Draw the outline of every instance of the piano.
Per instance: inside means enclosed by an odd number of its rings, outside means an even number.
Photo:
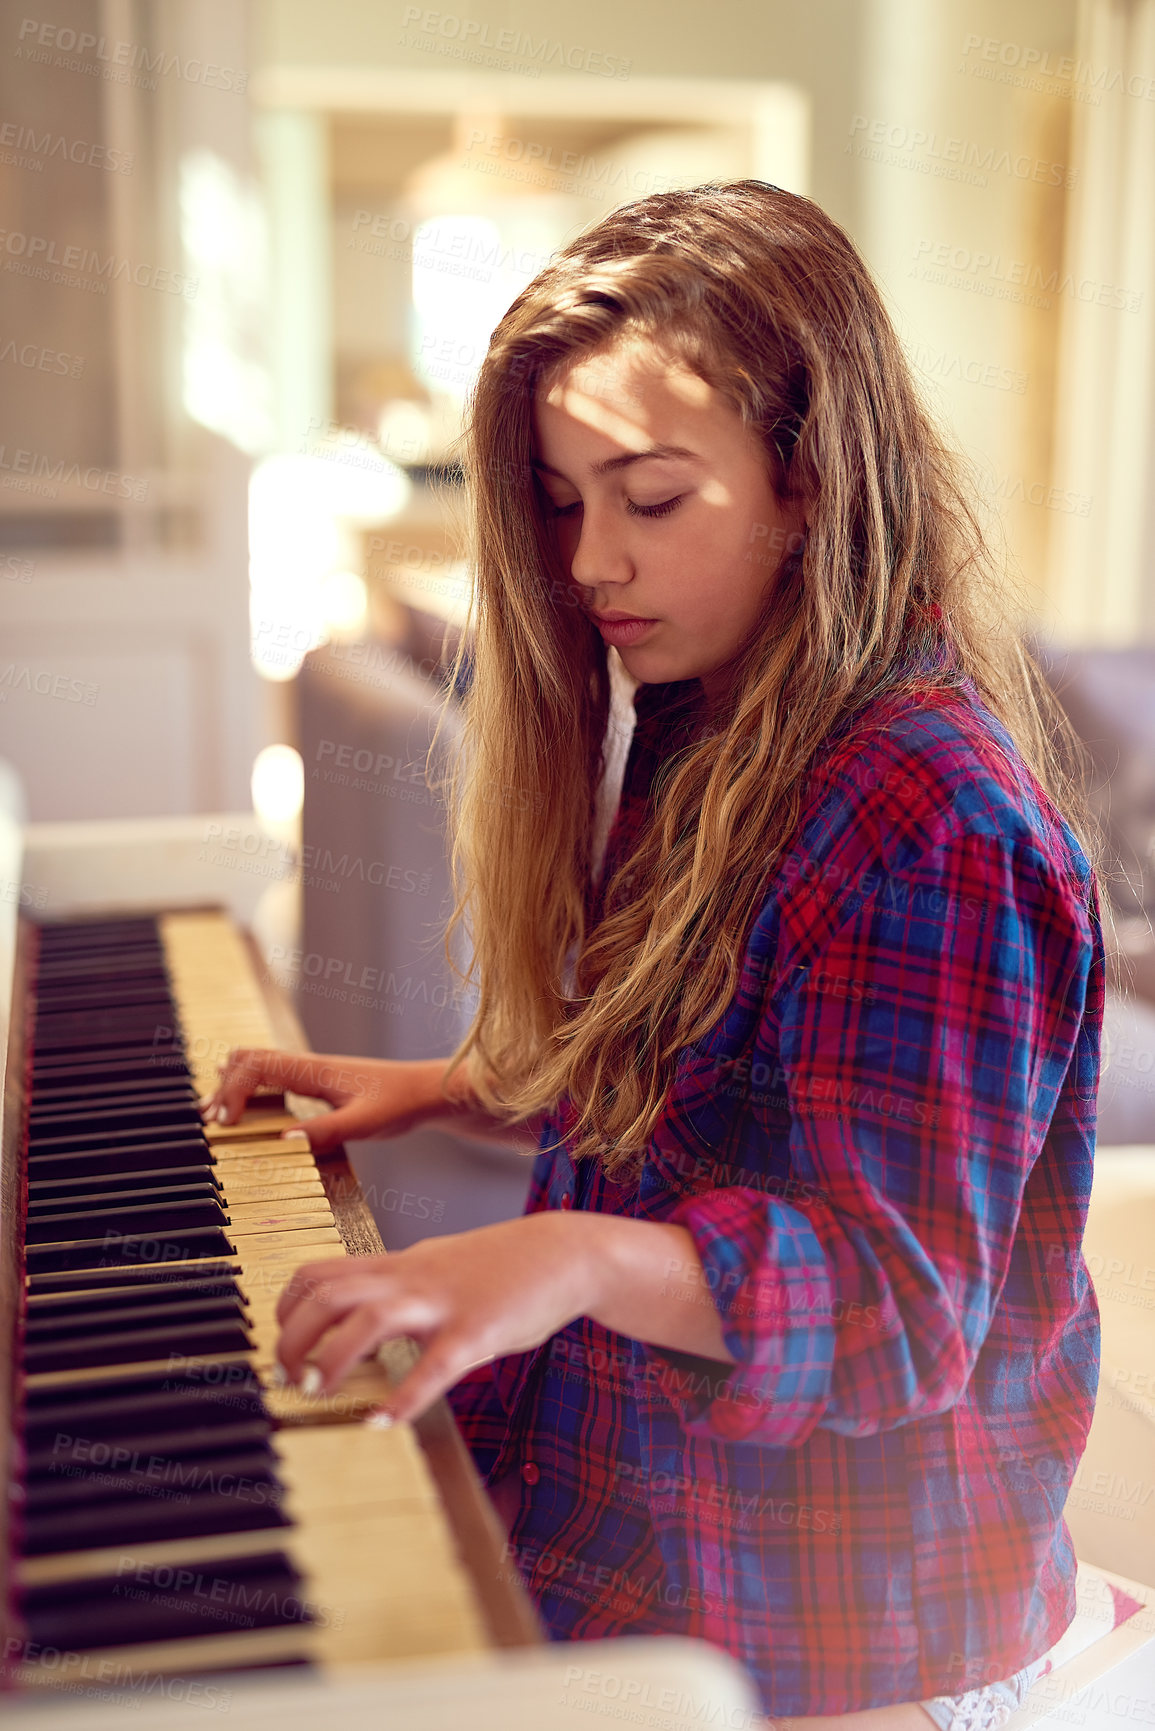
[[[343,1152],[319,1161],[282,1097],[256,1098],[236,1127],[203,1126],[196,1103],[232,1045],[305,1045],[287,1005],[261,983],[254,947],[224,911],[150,909],[32,920],[17,890],[0,904],[7,1027],[0,1178],[0,1438],[9,1493],[0,1516],[0,1566],[8,1570],[3,1632],[4,1683],[23,1691],[66,1687],[82,1674],[130,1687],[144,1676],[480,1653],[542,1641],[536,1614],[503,1554],[504,1534],[443,1401],[416,1424],[379,1432],[360,1422],[412,1358],[409,1343],[391,1342],[324,1400],[274,1386],[275,1300],[300,1262],[381,1252],[380,1237]],[[4,882],[24,884],[8,824]]]

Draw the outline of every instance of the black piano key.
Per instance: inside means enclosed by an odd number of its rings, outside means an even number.
[[[113,1149],[78,1150],[65,1153],[38,1153],[28,1159],[29,1180],[49,1180],[58,1178],[81,1177],[107,1169],[120,1173],[158,1169],[169,1164],[176,1166],[202,1163],[211,1158],[208,1144],[202,1134],[195,1139],[191,1137],[118,1146]]]
[[[197,1096],[187,1080],[174,1076],[158,1077],[146,1084],[131,1078],[101,1085],[91,1081],[76,1087],[61,1088],[52,1092],[39,1091],[29,1110],[30,1121],[34,1122],[60,1109],[83,1106],[87,1102],[100,1109],[121,1104],[131,1107],[182,1101],[195,1106]]]
[[[29,1149],[39,1147],[45,1140],[75,1132],[88,1144],[91,1136],[102,1135],[107,1131],[127,1133],[142,1127],[160,1132],[178,1128],[193,1132],[202,1127],[202,1120],[194,1104],[182,1101],[170,1104],[154,1103],[135,1107],[105,1106],[73,1109],[47,1114],[29,1125]]]
[[[222,1229],[205,1226],[147,1234],[107,1231],[104,1236],[28,1245],[27,1268],[34,1273],[90,1268],[116,1268],[137,1263],[172,1262],[232,1255],[236,1252]]]
[[[56,1511],[138,1497],[158,1499],[209,1492],[246,1497],[254,1486],[261,1486],[257,1501],[280,1503],[284,1500],[276,1476],[277,1457],[264,1441],[245,1449],[221,1449],[188,1457],[165,1452],[146,1453],[134,1448],[94,1450],[85,1441],[58,1454],[49,1473],[29,1477],[21,1513],[25,1521]]]
[[[245,1310],[240,1298],[235,1293],[216,1296],[187,1298],[155,1307],[143,1305],[139,1299],[126,1306],[103,1302],[83,1311],[61,1311],[30,1310],[26,1318],[26,1339],[40,1343],[50,1340],[66,1340],[80,1332],[87,1334],[140,1330],[142,1313],[155,1317],[154,1327],[170,1326],[175,1330],[187,1323],[207,1320],[244,1322]]]
[[[122,1059],[132,1052],[139,1052],[158,1038],[159,1018],[129,1032],[119,1032],[118,1028],[93,1028],[88,1032],[61,1033],[33,1039],[33,1065],[44,1063],[62,1063],[71,1057],[80,1063],[92,1060],[92,1054],[105,1051],[109,1057]]]
[[[120,1573],[26,1591],[22,1609],[31,1642],[65,1651],[214,1635],[239,1630],[307,1624],[316,1620],[300,1577],[285,1553],[273,1550],[266,1554],[178,1567],[126,1557]]]
[[[29,1201],[45,1201],[53,1198],[88,1193],[88,1185],[98,1186],[101,1195],[160,1184],[170,1187],[175,1185],[206,1184],[219,1188],[215,1167],[207,1162],[183,1166],[171,1166],[141,1169],[128,1172],[103,1172],[66,1179],[30,1179],[28,1187]]]
[[[111,1288],[151,1290],[182,1284],[187,1281],[236,1280],[236,1270],[229,1262],[203,1263],[194,1270],[165,1267],[145,1266],[108,1271],[80,1271],[35,1275],[26,1282],[29,1295],[60,1294]]]
[[[79,977],[73,976],[52,985],[38,979],[37,988],[37,1004],[38,1018],[83,1009],[103,1010],[130,1003],[147,1001],[171,1005],[171,995],[163,975],[137,971],[130,973]]]
[[[119,1468],[123,1463],[147,1461],[153,1454],[184,1460],[266,1447],[270,1433],[268,1418],[255,1419],[224,1420],[216,1424],[142,1432],[137,1421],[128,1428],[100,1433],[97,1437],[58,1431],[50,1440],[26,1453],[26,1475],[29,1485],[54,1473],[58,1475],[81,1454],[97,1468]]]
[[[113,1234],[144,1237],[189,1227],[225,1226],[229,1219],[218,1199],[213,1197],[186,1201],[180,1200],[152,1203],[143,1202],[114,1207],[102,1202],[91,1208],[76,1207],[61,1211],[50,1210],[42,1216],[29,1213],[26,1223],[26,1242],[30,1247]]]
[[[270,1487],[259,1483],[227,1495],[212,1491],[188,1493],[189,1501],[123,1498],[98,1505],[30,1517],[23,1520],[22,1549],[25,1556],[39,1556],[139,1542],[157,1542],[195,1536],[290,1526],[279,1505],[279,1488],[275,1482]]]
[[[179,1333],[167,1324],[147,1329],[113,1331],[101,1333],[77,1333],[73,1338],[30,1339],[25,1342],[25,1368],[28,1375],[98,1368],[104,1366],[158,1361],[178,1350],[183,1356],[233,1354],[252,1350],[252,1340],[242,1318],[216,1322],[186,1323]]]
[[[57,1004],[88,1000],[98,1002],[97,993],[102,986],[110,994],[147,991],[158,996],[169,994],[165,973],[157,967],[156,957],[127,957],[118,965],[111,965],[108,959],[101,957],[61,959],[43,965],[37,980],[37,1003],[51,1007]]]
[[[34,1160],[56,1154],[108,1152],[111,1156],[122,1148],[127,1149],[142,1145],[165,1146],[199,1137],[204,1147],[203,1129],[198,1115],[190,1115],[189,1125],[154,1129],[146,1125],[85,1132],[82,1127],[73,1132],[38,1137],[34,1145],[30,1145],[29,1159]]]
[[[158,1028],[169,1027],[169,1011],[166,999],[138,995],[134,1003],[125,999],[119,1004],[75,1008],[68,1008],[63,1003],[56,1009],[37,1017],[34,1050],[41,1051],[64,1042],[75,1044],[89,1032],[104,1035],[117,1034],[122,1044],[136,1044],[142,1039],[150,1039]]]
[[[147,1205],[151,1206],[180,1201],[211,1201],[218,1207],[222,1207],[222,1193],[219,1186],[210,1180],[185,1183],[152,1182],[132,1190],[111,1188],[89,1191],[85,1189],[64,1194],[30,1196],[27,1219],[41,1221],[73,1213],[107,1213],[112,1209],[128,1211]]]
[[[247,1360],[240,1359],[224,1364],[184,1367],[144,1375],[128,1372],[122,1378],[72,1382],[65,1387],[26,1389],[25,1435],[28,1448],[53,1447],[60,1436],[119,1437],[166,1431],[188,1433],[204,1428],[261,1420],[270,1423],[256,1378]]]
[[[183,1084],[188,1085],[188,1067],[182,1046],[169,1040],[139,1046],[116,1057],[84,1062],[72,1058],[48,1059],[30,1069],[35,1098],[56,1087],[81,1087],[86,1081],[109,1082],[124,1080],[142,1081],[154,1077],[171,1078],[174,1074]]]
[[[85,989],[72,989],[39,996],[36,1025],[37,1038],[48,1032],[58,1033],[68,1027],[90,1025],[111,1026],[120,1024],[131,1026],[148,1022],[169,1026],[171,1000],[162,982],[139,980],[114,983],[100,979]]]
[[[230,1302],[243,1306],[244,1301],[236,1280],[206,1280],[189,1279],[166,1287],[105,1287],[52,1294],[28,1295],[27,1328],[53,1318],[84,1320],[97,1312],[128,1317],[165,1313],[184,1304]]]

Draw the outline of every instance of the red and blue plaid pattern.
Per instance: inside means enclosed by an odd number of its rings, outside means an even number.
[[[576,1168],[565,1147],[569,1101],[544,1123],[527,1209],[574,1207],[686,1225],[703,1270],[670,1268],[670,1286],[717,1306],[735,1366],[652,1348],[580,1319],[542,1347],[470,1373],[450,1395],[468,1441],[490,1482],[517,1468],[524,1484],[509,1549],[556,1640],[657,1632],[698,1635],[730,1651],[751,1671],[770,1715],[830,1714],[964,1691],[1015,1673],[1055,1642],[1074,1616],[1075,1559],[1061,1511],[1090,1427],[1098,1374],[1098,1311],[1080,1248],[1091,1185],[1104,964],[1097,906],[1084,854],[993,718],[968,687],[878,701],[826,748],[811,777],[800,823],[749,935],[738,991],[713,1031],[682,1057],[638,1185],[611,1184],[593,1161]],[[699,686],[690,681],[638,689],[636,730],[601,883],[632,848],[661,764],[692,736]]]

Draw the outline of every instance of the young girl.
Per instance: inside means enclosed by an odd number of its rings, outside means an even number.
[[[1090,1187],[1103,956],[1092,871],[1058,805],[1068,800],[1042,698],[995,605],[980,536],[865,266],[845,234],[810,201],[747,179],[657,195],[619,209],[568,247],[518,298],[496,329],[474,393],[468,447],[477,579],[463,755],[451,790],[461,896],[453,920],[468,918],[481,999],[467,1039],[448,1062],[358,1064],[358,1092],[326,1089],[301,1057],[234,1053],[207,1108],[232,1120],[254,1087],[293,1074],[339,1109],[307,1126],[315,1148],[432,1119],[523,1136],[540,1149],[524,1218],[374,1258],[303,1268],[282,1298],[280,1356],[288,1377],[325,1391],[386,1337],[414,1335],[425,1351],[382,1420],[414,1418],[444,1390],[510,1523],[510,1549],[555,1639],[684,1632],[728,1648],[750,1670],[770,1716],[869,1715],[894,1729],[998,1724],[1074,1614],[1074,1555],[1061,1512],[1089,1427],[1097,1379],[1098,1313],[1080,1248]],[[607,737],[611,651],[635,682],[636,729],[600,875],[593,848]]]

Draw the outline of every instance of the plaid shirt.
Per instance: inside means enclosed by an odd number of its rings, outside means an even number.
[[[747,1666],[771,1715],[832,1714],[966,1690],[1010,1675],[1049,1648],[1074,1617],[1075,1558],[1061,1511],[1089,1430],[1098,1374],[1098,1310],[1080,1247],[1091,1185],[1104,965],[1096,899],[1081,849],[969,684],[958,690],[880,701],[825,747],[809,781],[799,824],[748,937],[738,989],[725,1015],[680,1061],[638,1185],[609,1183],[596,1162],[573,1163],[564,1144],[571,1103],[543,1120],[527,1211],[570,1206],[688,1227],[703,1269],[670,1268],[670,1287],[716,1305],[734,1366],[652,1347],[580,1318],[539,1348],[472,1371],[449,1396],[487,1481],[521,1471],[521,1502],[508,1547],[555,1640],[672,1632],[711,1640]],[[601,882],[630,853],[660,764],[693,735],[697,682],[639,687],[636,728]]]

